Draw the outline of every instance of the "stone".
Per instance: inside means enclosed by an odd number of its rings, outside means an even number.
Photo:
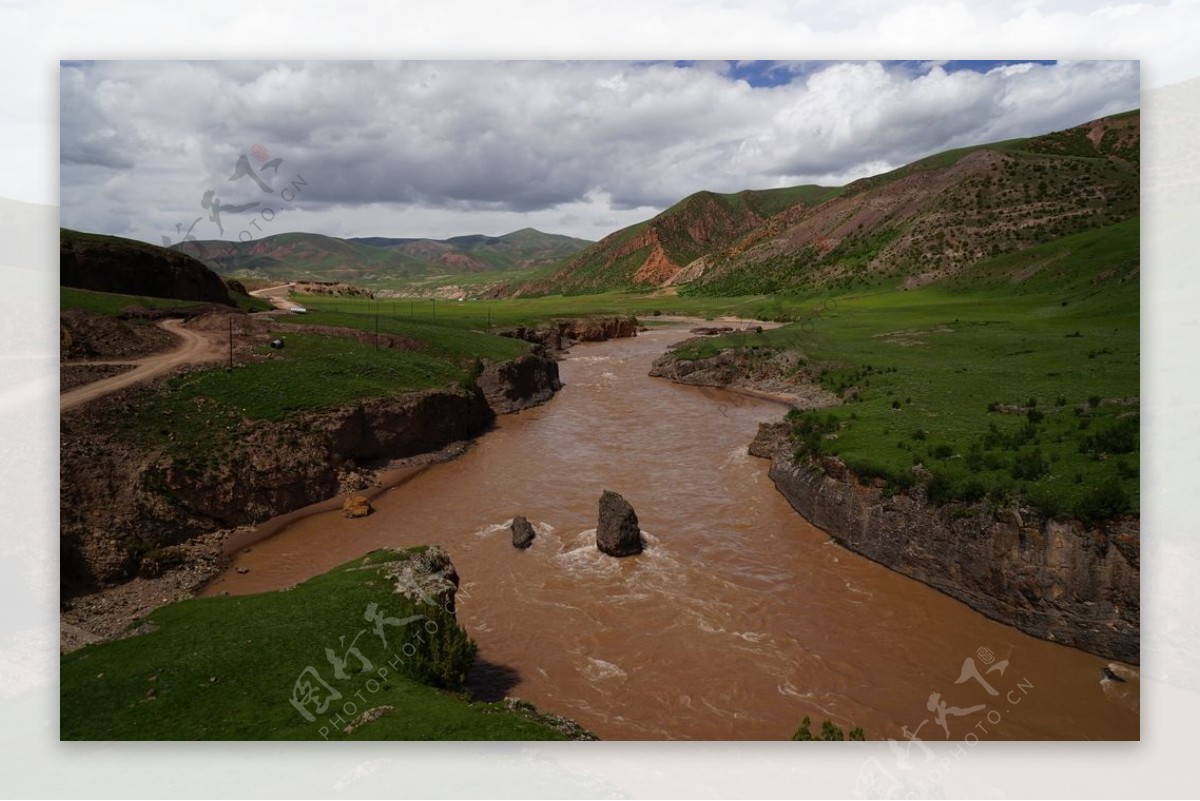
[[[367,516],[371,513],[372,508],[367,498],[362,495],[356,494],[348,497],[343,504],[343,513],[346,518],[358,518]]]
[[[596,536],[597,548],[604,553],[616,557],[621,557],[639,554],[643,549],[643,542],[637,516],[630,504],[619,494],[605,489],[599,501],[599,518]]]
[[[522,549],[526,549],[531,546],[536,535],[534,529],[525,517],[518,515],[513,520],[511,525],[512,537],[512,543],[515,548]]]
[[[384,569],[385,575],[394,582],[394,592],[420,604],[434,604],[453,614],[455,610],[455,598],[460,582],[457,572],[444,548],[439,545],[431,545],[420,556],[389,562]]]

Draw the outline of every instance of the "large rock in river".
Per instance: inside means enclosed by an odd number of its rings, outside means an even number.
[[[643,549],[643,542],[637,516],[632,507],[620,494],[605,490],[599,500],[599,518],[596,539],[598,549],[611,556],[621,557],[639,554]]]
[[[525,517],[518,515],[513,520],[511,526],[513,546],[519,549],[524,549],[528,548],[532,545],[535,535],[534,529]]]

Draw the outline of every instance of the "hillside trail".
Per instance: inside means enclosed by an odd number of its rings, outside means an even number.
[[[141,359],[118,362],[111,361],[75,362],[71,364],[127,364],[135,366],[133,370],[83,385],[60,395],[60,412],[64,412],[100,397],[132,385],[148,381],[183,365],[219,361],[223,356],[229,343],[222,338],[184,328],[182,319],[171,319],[160,322],[159,326],[183,340],[180,347],[166,353],[155,354]]]
[[[286,283],[286,284],[255,290],[248,293],[252,296],[265,299],[278,309],[289,312],[293,309],[302,307],[288,299],[289,291],[296,285],[293,283]]]

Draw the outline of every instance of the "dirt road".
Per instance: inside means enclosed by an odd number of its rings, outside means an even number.
[[[249,293],[250,295],[268,300],[275,308],[289,312],[294,309],[300,309],[304,307],[289,300],[288,296],[295,283],[288,283],[282,285],[256,290]]]
[[[135,369],[115,376],[90,383],[60,394],[60,412],[64,412],[99,397],[129,386],[152,379],[185,364],[219,361],[227,354],[228,341],[218,336],[208,335],[184,328],[181,320],[172,319],[161,322],[160,326],[183,340],[179,348],[169,352],[121,363],[135,365]],[[103,362],[109,364],[114,364],[119,362]]]

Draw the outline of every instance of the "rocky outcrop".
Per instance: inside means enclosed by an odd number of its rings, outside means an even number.
[[[365,496],[358,494],[354,494],[347,497],[342,506],[343,514],[345,518],[359,518],[368,516],[373,510],[368,500]]]
[[[821,387],[804,371],[803,357],[794,351],[739,346],[722,349],[714,356],[692,360],[680,358],[677,353],[678,348],[696,340],[692,339],[680,343],[655,361],[649,372],[651,376],[667,378],[681,384],[748,390],[778,397],[796,408],[809,409],[820,408],[840,404],[841,398]]]
[[[342,297],[355,297],[374,298],[374,293],[369,289],[343,282],[329,282],[312,281],[308,282],[295,282],[291,285],[291,289],[295,294],[316,296],[320,295]]]
[[[610,339],[636,336],[638,324],[635,316],[616,316],[612,317],[590,317],[555,321],[556,330],[563,338],[582,342],[601,341]]]
[[[500,414],[516,412],[546,402],[562,387],[557,362],[539,348],[532,352],[506,362],[494,362],[486,365],[476,381],[494,412]]]
[[[536,535],[532,526],[524,516],[516,516],[511,523],[512,543],[515,548],[522,549],[526,549],[531,546]]]
[[[561,351],[580,341],[604,341],[610,339],[636,336],[639,328],[637,319],[633,316],[594,316],[582,318],[559,319],[550,324],[533,328],[521,327],[497,331],[498,335],[519,339],[537,344],[551,351]]]
[[[124,238],[83,233],[60,229],[60,283],[65,286],[88,290],[234,305],[221,278],[197,259],[179,252]]]
[[[597,548],[604,553],[616,557],[621,557],[639,554],[643,549],[643,542],[637,516],[632,507],[620,494],[605,490],[599,500],[599,518],[596,535]]]
[[[439,545],[431,545],[414,558],[387,562],[384,573],[394,582],[394,592],[418,603],[427,603],[439,606],[451,613],[455,613],[455,598],[460,582],[460,578],[445,549]]]
[[[1030,634],[1106,657],[1136,664],[1140,662],[1140,610],[1139,522],[1125,517],[1098,528],[1040,518],[1029,509],[993,506],[987,503],[934,505],[919,488],[886,497],[882,489],[862,484],[838,459],[826,457],[818,464],[796,462],[788,442],[786,425],[762,426],[750,453],[773,459],[769,474],[780,491],[800,514],[845,547],[961,600],[989,617]]]
[[[164,448],[148,449],[111,435],[111,421],[128,417],[145,404],[154,387],[141,387],[100,399],[76,414],[62,416],[61,427],[60,544],[64,598],[117,583],[135,575],[141,562],[155,550],[185,542],[209,532],[259,523],[269,518],[367,485],[375,467],[391,460],[434,451],[450,443],[471,438],[483,432],[495,417],[482,392],[459,389],[433,390],[367,401],[330,411],[295,414],[282,421],[240,421],[221,452],[197,454],[176,453]]]
[[[451,442],[470,438],[482,432],[495,418],[482,393],[462,390],[429,390],[396,397],[375,399],[315,416],[309,423],[328,437],[329,454],[334,462],[351,461],[360,463],[401,458],[435,450]]]

